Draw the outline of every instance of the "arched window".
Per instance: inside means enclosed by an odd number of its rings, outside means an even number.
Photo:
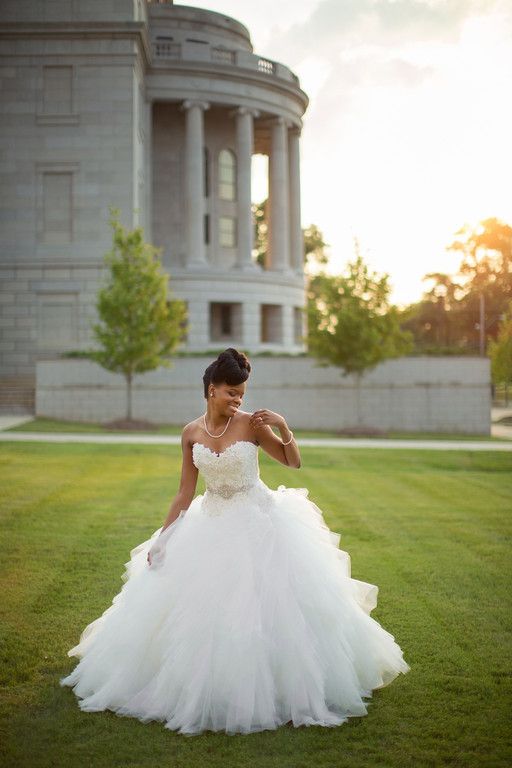
[[[219,199],[228,200],[232,201],[236,199],[236,158],[233,152],[227,149],[222,149],[219,154]]]

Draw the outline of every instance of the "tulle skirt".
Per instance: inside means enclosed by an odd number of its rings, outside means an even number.
[[[209,730],[235,734],[274,729],[290,721],[295,727],[303,725],[338,726],[351,717],[365,716],[373,690],[383,687],[410,668],[393,636],[369,615],[377,602],[378,586],[351,578],[349,554],[339,548],[340,535],[329,530],[317,505],[308,498],[308,489],[280,487],[273,491],[260,480],[255,490],[223,501],[218,514],[206,503],[208,493],[196,496],[187,511],[181,514],[166,542],[164,559],[155,567],[147,565],[147,553],[162,529],[132,550],[122,577],[123,587],[103,614],[83,630],[79,643],[67,652],[81,659],[70,674],[60,679],[60,685],[72,687],[83,712],[108,710],[145,721],[161,720],[166,728],[190,735]]]

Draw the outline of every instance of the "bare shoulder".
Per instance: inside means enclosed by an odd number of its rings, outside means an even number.
[[[236,422],[239,426],[242,433],[250,439],[257,445],[259,445],[259,442],[257,438],[257,432],[252,425],[250,420],[252,412],[243,411],[239,409],[236,414]]]
[[[252,431],[250,420],[251,414],[250,412],[242,411],[240,408],[236,413],[233,420],[237,425],[243,429],[248,429]]]
[[[244,424],[249,423],[249,418],[250,420],[251,413],[239,409],[236,413],[235,419],[241,424]]]
[[[182,432],[182,443],[187,443],[189,444],[193,442],[199,428],[199,422],[202,417],[198,417],[198,418],[188,423],[183,427]]]

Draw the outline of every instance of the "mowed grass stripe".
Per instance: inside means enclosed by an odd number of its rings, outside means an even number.
[[[59,688],[58,679],[77,663],[65,655],[86,624],[102,613],[122,586],[120,578],[131,549],[160,527],[178,483],[181,460],[179,446],[0,444],[2,484],[0,581],[2,640],[0,763],[10,766],[153,766],[155,761],[174,766],[356,766],[505,766],[511,764],[509,716],[510,698],[510,514],[512,507],[512,455],[468,452],[394,451],[302,448],[303,467],[298,471],[281,466],[260,452],[261,477],[271,486],[307,487],[332,530],[342,534],[340,546],[352,555],[352,576],[379,585],[379,604],[372,615],[396,637],[412,670],[372,697],[367,718],[355,718],[339,728],[282,729],[245,736],[207,733],[190,739],[164,729],[161,723],[142,723],[110,713],[81,713],[71,690]]]

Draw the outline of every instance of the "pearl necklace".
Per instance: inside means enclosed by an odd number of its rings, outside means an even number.
[[[209,432],[206,423],[206,412],[203,416],[204,426],[205,430],[209,436],[215,438],[219,438],[224,434],[227,429],[232,418],[233,417],[229,417],[228,421],[223,431],[218,435],[214,435]]]

